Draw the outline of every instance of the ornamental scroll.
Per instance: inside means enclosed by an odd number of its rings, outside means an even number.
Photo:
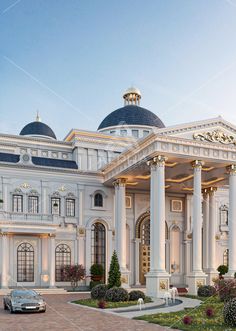
[[[231,144],[232,144],[236,145],[236,140],[233,135],[229,135],[225,133],[220,130],[215,130],[211,132],[208,132],[210,131],[203,133],[197,133],[193,134],[193,138],[196,139],[198,139],[202,141],[207,141],[215,143],[221,143],[226,145]]]

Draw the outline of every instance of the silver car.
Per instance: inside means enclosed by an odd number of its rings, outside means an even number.
[[[3,306],[5,310],[9,309],[10,313],[21,312],[45,312],[46,310],[46,303],[42,297],[35,291],[33,290],[16,289],[12,290],[10,294],[4,296],[3,301]]]

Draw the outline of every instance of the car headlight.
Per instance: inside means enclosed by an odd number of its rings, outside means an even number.
[[[42,304],[40,305],[44,304],[44,300],[39,300],[39,304]]]

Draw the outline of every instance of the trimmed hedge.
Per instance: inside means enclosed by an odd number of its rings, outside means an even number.
[[[225,303],[225,305],[223,311],[224,321],[227,325],[231,327],[235,327],[236,325],[236,298],[234,298]]]
[[[209,297],[215,294],[216,292],[216,291],[215,287],[214,287],[210,285],[203,285],[205,286],[200,286],[198,289],[198,293],[197,291],[198,296],[203,297]]]
[[[236,279],[223,279],[218,281],[218,287],[219,297],[221,301],[227,301],[231,299],[236,298]]]
[[[111,288],[106,291],[105,298],[106,301],[117,302],[124,301],[128,301],[129,299],[129,295],[127,291],[123,288],[122,288],[115,287]]]
[[[108,288],[107,285],[103,284],[99,284],[101,285],[97,285],[92,289],[91,294],[92,299],[103,299],[105,296]]]
[[[138,290],[134,290],[130,292],[129,295],[129,300],[131,301],[135,301],[139,299],[140,298],[144,299],[143,300],[145,299],[145,295],[142,291]]]

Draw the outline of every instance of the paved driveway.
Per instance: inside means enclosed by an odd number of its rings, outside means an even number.
[[[9,311],[4,311],[1,303],[0,308],[0,331],[45,331],[49,330],[52,331],[56,330],[73,331],[77,330],[80,331],[147,331],[154,331],[167,330],[167,329],[153,324],[149,324],[145,322],[132,320],[112,314],[104,313],[101,311],[95,311],[87,308],[83,308],[68,304],[67,302],[81,298],[86,296],[81,294],[72,294],[64,295],[58,294],[60,295],[43,295],[47,303],[47,313],[10,314]],[[2,296],[0,299],[2,302]]]

